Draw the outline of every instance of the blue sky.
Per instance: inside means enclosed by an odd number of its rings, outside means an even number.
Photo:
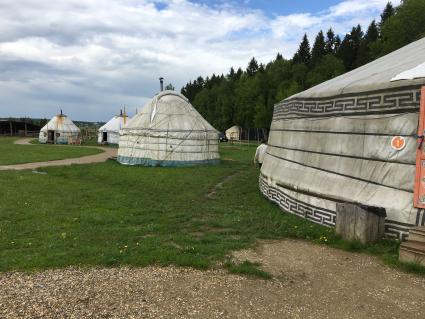
[[[106,121],[125,106],[130,113],[143,106],[158,90],[158,77],[162,76],[179,89],[187,82],[199,76],[226,73],[231,66],[244,68],[254,55],[260,62],[267,63],[279,52],[286,58],[292,58],[304,33],[313,41],[316,34],[331,27],[342,36],[355,25],[360,24],[364,29],[374,19],[378,18],[388,0],[327,0],[323,1],[221,0],[57,0],[21,0],[16,1],[0,1],[0,118],[12,116],[51,117],[61,109],[72,118],[78,120]],[[399,0],[392,3],[398,5]]]
[[[205,4],[209,6],[222,6],[220,5],[231,3],[237,6],[259,10],[260,10],[269,16],[293,14],[293,13],[316,12],[322,11],[327,9],[331,6],[335,5],[341,2],[340,0],[306,0],[302,1],[292,0],[244,0],[224,1],[210,0],[192,0],[192,2],[197,3]]]

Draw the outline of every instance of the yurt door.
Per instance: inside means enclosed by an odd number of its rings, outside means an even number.
[[[102,142],[107,142],[107,132],[103,132],[103,135]]]
[[[49,130],[48,133],[48,143],[54,143],[54,132],[53,130]]]
[[[416,159],[416,172],[414,194],[414,207],[421,208],[425,208],[425,143],[424,139],[425,131],[425,85],[421,90],[420,111],[419,115],[418,136],[418,143]]]

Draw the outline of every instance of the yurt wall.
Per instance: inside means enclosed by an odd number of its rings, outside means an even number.
[[[425,38],[362,67],[293,96],[275,105],[267,151],[261,171],[260,188],[263,194],[286,211],[327,226],[335,226],[336,202],[348,202],[385,208],[387,214],[385,231],[389,235],[403,238],[412,226],[425,223],[424,210],[413,206],[413,192],[415,179],[418,119],[421,86],[425,85],[425,74],[416,78],[392,81],[394,77],[425,62]],[[401,147],[394,146],[394,141],[403,141]]]

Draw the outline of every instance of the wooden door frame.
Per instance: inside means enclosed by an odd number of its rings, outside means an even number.
[[[417,135],[418,139],[417,143],[416,160],[416,171],[415,178],[414,193],[413,206],[417,208],[425,208],[425,202],[421,202],[419,197],[420,195],[421,188],[425,188],[425,180],[422,184],[421,177],[421,172],[425,167],[422,168],[422,164],[425,163],[424,141],[425,117],[425,86],[421,86],[420,103],[419,116],[418,127],[418,131]]]

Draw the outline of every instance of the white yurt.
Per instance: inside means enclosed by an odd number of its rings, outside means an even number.
[[[118,144],[120,135],[119,134],[120,130],[129,122],[129,118],[126,114],[121,112],[119,115],[115,116],[110,120],[106,124],[99,128],[98,133],[98,143],[100,144],[104,143],[113,144]]]
[[[67,116],[63,114],[61,109],[61,113],[53,117],[45,126],[41,128],[39,135],[39,143],[65,144],[72,144],[76,143],[80,141],[80,130]]]
[[[144,106],[143,110],[134,116],[121,131],[117,160],[122,164],[152,166],[188,166],[204,164],[215,164],[219,163],[218,140],[218,131],[213,127],[201,116],[184,96],[174,91],[162,91],[154,97]]]
[[[359,68],[292,96],[275,105],[266,154],[263,163],[259,182],[262,193],[284,210],[323,225],[333,227],[336,221],[336,203],[343,202],[386,208],[385,231],[387,235],[405,238],[411,227],[425,225],[425,182],[425,146],[423,142],[425,117],[425,37]]]
[[[225,134],[228,140],[240,140],[241,136],[241,134],[242,128],[236,125],[231,127],[225,131]]]

